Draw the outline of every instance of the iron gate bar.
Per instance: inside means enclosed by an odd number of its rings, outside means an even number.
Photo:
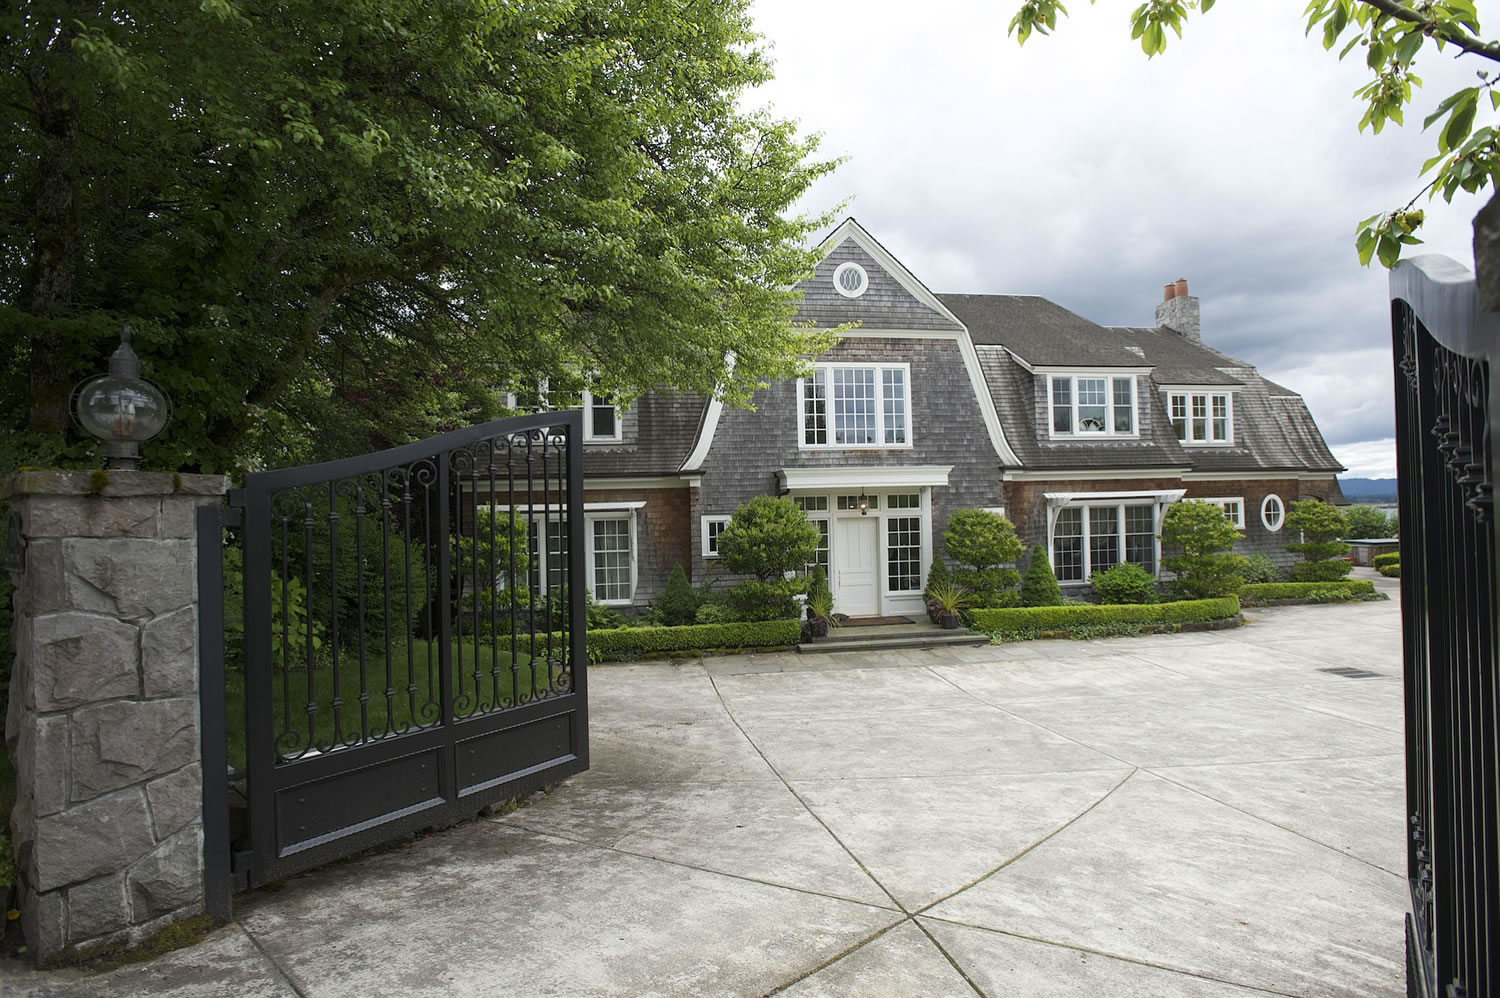
[[[379,453],[298,468],[250,474],[229,501],[244,512],[246,774],[249,810],[246,882],[253,887],[413,831],[471,816],[487,803],[561,779],[588,767],[581,412],[525,416],[456,431]],[[480,490],[488,478],[490,508],[496,504],[498,450],[507,451],[508,523],[515,524],[516,459],[525,448],[528,526],[534,522],[538,470],[542,492],[541,548],[554,512],[562,518],[555,571],[539,564],[538,586],[529,585],[526,644],[520,643],[518,602],[509,595],[511,695],[502,698],[495,593],[500,589],[493,515],[485,552],[478,523]],[[385,650],[383,724],[372,723],[369,662],[372,640]],[[484,697],[480,598],[489,596],[490,699]],[[392,657],[398,609],[404,632],[406,682],[400,690]],[[306,673],[305,733],[294,715],[293,670]],[[427,703],[419,704],[416,639],[425,642]],[[399,505],[403,565],[392,571],[393,513]],[[556,634],[554,589],[566,591],[567,635]],[[513,530],[507,588],[529,581],[517,568]],[[367,544],[366,520],[378,515],[381,544]],[[474,655],[472,705],[462,659],[466,649]],[[371,631],[370,594],[381,591],[378,631]],[[325,613],[327,659],[319,666],[319,615]],[[314,548],[324,533],[327,539],[326,580]],[[333,687],[324,702],[315,681],[326,668]],[[319,710],[326,705],[331,734],[319,734]],[[355,581],[341,592],[340,573],[352,564]],[[203,564],[199,571],[218,580],[223,566]],[[340,539],[341,520],[353,515],[353,530]],[[280,629],[273,604],[273,579],[278,580]],[[521,655],[528,654],[526,686],[519,681]],[[401,720],[395,705],[403,693],[409,713]],[[293,595],[298,571],[306,585],[301,597]],[[275,695],[283,697],[279,736]],[[378,575],[366,576],[373,559],[379,557]],[[410,633],[421,609],[421,636]],[[468,543],[467,567],[456,550]],[[491,575],[481,577],[486,553]]]
[[[1500,563],[1500,543],[1493,517],[1494,448],[1500,437],[1500,405],[1496,404],[1493,375],[1500,352],[1500,315],[1477,312],[1474,281],[1466,269],[1445,258],[1428,256],[1400,263],[1391,273],[1400,515],[1408,821],[1408,875],[1412,909],[1407,921],[1408,994],[1425,998],[1472,998],[1495,993],[1500,981],[1494,962],[1500,955],[1500,774],[1497,764],[1500,720],[1500,662],[1497,658],[1496,568]]]
[[[195,513],[195,538],[198,558],[197,569],[199,656],[200,737],[205,895],[205,912],[218,924],[226,924],[231,917],[232,873],[229,813],[223,588],[223,527],[239,525],[239,511],[216,506],[201,506]]]

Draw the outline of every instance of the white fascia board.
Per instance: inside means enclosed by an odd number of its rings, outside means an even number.
[[[1009,348],[1001,346],[999,349],[1003,349],[1008,353],[1017,364],[1029,373],[1033,374],[1037,374],[1037,369],[1026,360]]]
[[[1023,463],[1007,442],[994,402],[980,364],[977,351],[966,329],[958,343],[971,384],[971,388],[982,415],[993,448],[1002,465],[1019,466]]]
[[[1127,367],[1092,365],[1038,365],[1028,369],[1037,374],[1055,374],[1078,375],[1096,374],[1112,376],[1129,376],[1148,375],[1155,369],[1148,366],[1137,366]]]
[[[863,249],[888,273],[911,294],[930,308],[960,327],[965,326],[935,295],[851,216],[840,223],[820,245],[826,247],[824,255],[831,253],[847,240],[852,240]]]
[[[638,501],[604,502],[585,502],[582,507],[586,513],[599,512],[613,512],[633,510],[644,508],[647,504],[643,499]],[[488,508],[498,511],[533,512],[549,511],[559,513],[566,508],[566,503],[560,502],[549,506],[521,504],[514,505],[502,504],[489,504]],[[483,504],[479,508],[485,508]]]
[[[1185,493],[1184,489],[1168,490],[1103,491],[1097,492],[1048,492],[1043,494],[1050,504],[1059,505],[1077,501],[1102,500],[1119,500],[1141,498],[1151,498],[1164,502],[1174,502],[1182,498]]]
[[[1237,393],[1247,387],[1243,384],[1227,385],[1203,385],[1158,383],[1156,386],[1160,391],[1170,393],[1227,394]]]
[[[1073,481],[1116,480],[1150,478],[1180,478],[1186,480],[1189,476],[1184,468],[1138,469],[1056,471],[1038,470],[1001,470],[1001,481]],[[1239,476],[1223,476],[1229,478]]]
[[[1286,471],[1204,472],[1187,471],[1181,474],[1183,481],[1253,481],[1276,480],[1321,481],[1337,478],[1337,472],[1332,471],[1320,472],[1285,470]]]
[[[694,447],[679,469],[680,473],[699,471],[710,450],[724,406],[723,399],[716,395],[710,400]],[[726,356],[727,372],[732,375],[735,364],[735,356],[731,353]]]
[[[854,467],[784,468],[777,473],[785,490],[803,490],[871,488],[881,491],[892,488],[940,487],[948,484],[952,466],[868,466]]]

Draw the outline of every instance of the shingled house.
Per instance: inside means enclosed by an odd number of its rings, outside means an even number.
[[[1201,343],[1198,304],[1183,281],[1168,285],[1153,327],[1103,327],[1036,296],[933,294],[851,217],[824,241],[826,256],[806,283],[799,318],[829,327],[856,320],[860,326],[816,360],[812,377],[779,382],[755,394],[753,412],[682,394],[650,393],[624,412],[585,394],[586,568],[595,598],[619,606],[644,605],[658,596],[674,562],[698,581],[716,574],[717,535],[738,505],[757,494],[790,495],[823,534],[817,560],[825,566],[838,610],[851,616],[920,613],[924,577],[952,509],[973,506],[1005,512],[1027,543],[1043,542],[1063,585],[1084,584],[1092,571],[1125,560],[1160,571],[1159,528],[1166,507],[1184,497],[1218,502],[1243,533],[1240,548],[1288,561],[1280,531],[1289,502],[1311,496],[1342,503],[1335,476],[1341,470],[1298,394],[1260,377],[1252,366]]]

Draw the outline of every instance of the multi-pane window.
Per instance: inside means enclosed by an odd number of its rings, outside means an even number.
[[[1195,500],[1218,506],[1223,510],[1226,518],[1235,526],[1240,529],[1245,529],[1243,498],[1233,497],[1235,498],[1206,498]]]
[[[720,535],[729,522],[731,518],[727,516],[704,516],[701,521],[702,529],[702,539],[703,557],[708,558],[716,558],[720,555],[718,545]]]
[[[801,439],[803,447],[905,447],[910,445],[909,393],[909,369],[905,366],[866,367],[846,365],[827,365],[818,367],[812,377],[801,380]]]
[[[1107,377],[1100,375],[1050,375],[1051,426],[1053,435],[1133,435],[1136,431],[1134,377]]]
[[[1168,405],[1170,418],[1178,439],[1187,443],[1229,443],[1232,439],[1232,427],[1230,395],[1226,393],[1184,393],[1169,393]]]
[[[1285,515],[1284,504],[1277,494],[1268,494],[1263,500],[1261,508],[1261,518],[1263,526],[1270,532],[1278,532],[1284,524]]]
[[[1054,527],[1053,553],[1052,562],[1058,580],[1080,582],[1085,578],[1083,550],[1083,509],[1079,507],[1066,507],[1059,510]]]
[[[567,533],[565,524],[559,517],[545,520],[545,541],[539,541],[539,528],[544,521],[540,518],[532,518],[527,521],[529,570],[528,574],[529,586],[537,599],[541,599],[545,587],[556,587],[563,584],[567,555]],[[525,514],[517,512],[517,520],[521,519]]]
[[[1123,562],[1136,564],[1152,574],[1156,574],[1155,504],[1117,504],[1068,506],[1058,509],[1053,528],[1052,561],[1055,573],[1060,582],[1083,582],[1093,573]]]
[[[829,521],[826,515],[829,510],[829,498],[825,496],[799,496],[794,498],[795,503],[808,517],[809,521],[819,532],[819,540],[813,560],[804,567],[809,573],[815,565],[822,567],[826,575],[829,568]]]
[[[888,496],[888,509],[919,509],[921,504],[921,493],[896,493]]]
[[[617,407],[610,396],[584,391],[582,399],[586,423],[585,441],[604,440],[619,440],[621,435]]]
[[[583,440],[587,442],[609,442],[622,440],[622,428],[619,408],[609,394],[593,391],[594,379],[588,379],[582,388],[575,379],[570,384],[556,383],[544,378],[537,383],[506,394],[505,400],[507,407],[526,412],[543,412],[579,408],[584,412]]]
[[[887,585],[890,592],[916,592],[921,590],[921,518],[917,516],[894,516],[887,518]]]
[[[862,495],[841,495],[837,497],[837,509],[841,511],[859,511],[863,509],[874,511],[880,508],[878,495]]]
[[[601,602],[629,601],[631,597],[631,557],[629,519],[624,517],[592,520],[593,562],[593,596]]]

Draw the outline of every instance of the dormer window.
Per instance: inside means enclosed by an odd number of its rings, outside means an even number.
[[[1051,433],[1053,437],[1122,436],[1135,436],[1137,432],[1135,380],[1134,376],[1115,376],[1100,374],[1051,374],[1049,378],[1049,401]]]
[[[1225,392],[1210,392],[1174,391],[1168,393],[1168,412],[1178,440],[1187,444],[1232,444],[1232,394]]]

